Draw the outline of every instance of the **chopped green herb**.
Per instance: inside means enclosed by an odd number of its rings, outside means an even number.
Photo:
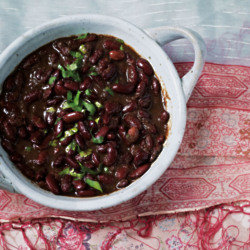
[[[103,169],[103,172],[108,174],[110,172],[108,167],[106,165]]]
[[[52,85],[56,79],[56,76],[53,76],[49,78],[49,84]]]
[[[62,106],[62,109],[67,109],[72,108],[72,104],[71,106],[67,101],[65,101]]]
[[[84,151],[80,151],[79,153],[81,157],[86,157],[92,154],[92,149],[90,148]]]
[[[70,102],[72,100],[73,96],[71,91],[68,91],[67,94],[67,101]]]
[[[80,45],[79,50],[82,54],[86,54],[87,53],[87,49],[86,49],[85,45],[81,44],[83,45]]]
[[[63,137],[59,140],[62,141],[68,137],[77,133],[78,131],[77,127],[74,127],[70,129],[66,131],[65,130],[64,137]]]
[[[76,178],[77,179],[82,179],[84,176],[85,175],[81,173],[77,173],[73,170],[75,169],[71,169],[71,171],[69,167],[67,168],[66,168],[59,173],[59,175],[64,175],[68,174],[66,175],[71,175],[71,176]]]
[[[89,186],[97,190],[98,190],[103,193],[103,191],[99,182],[97,181],[96,181],[86,178],[85,181]]]
[[[60,138],[62,134],[62,132],[58,134],[57,137],[58,138]]]
[[[59,175],[65,175],[70,173],[70,168],[69,167],[64,169],[60,172],[59,171]]]
[[[120,47],[120,51],[121,49],[123,52],[124,48],[122,44]]]
[[[49,145],[53,147],[56,147],[57,145],[57,140],[56,139],[54,140],[49,142]]]
[[[30,152],[32,149],[32,147],[27,146],[25,147],[25,151],[26,151]]]
[[[102,108],[103,106],[100,102],[96,101],[95,104],[97,108]]]
[[[65,70],[62,65],[59,64],[58,67],[58,69],[60,69],[62,73],[63,78],[68,78],[70,77],[74,79],[75,81],[80,82],[81,80],[81,79],[78,72],[71,70]]]
[[[46,111],[50,113],[54,113],[56,111],[54,107],[49,107],[49,109],[48,107]]]
[[[82,92],[78,90],[76,95],[74,99],[74,105],[77,106],[79,105],[79,98],[81,93]]]
[[[117,85],[119,81],[118,80],[117,78],[115,81],[115,82]]]
[[[90,76],[97,76],[99,74],[96,72],[91,72],[87,75]]]
[[[83,59],[83,55],[79,52],[71,51],[70,54],[75,58],[79,58]]]
[[[88,33],[85,33],[80,35],[76,38],[79,39],[85,39],[87,37]]]
[[[84,101],[83,100],[83,104],[84,106],[90,114],[92,117],[96,111],[96,110],[95,106],[91,103]]]
[[[66,66],[67,70],[71,71],[75,71],[78,67],[77,62],[75,62]]]
[[[99,117],[95,119],[95,121],[98,125],[100,118],[100,117]]]
[[[61,119],[62,118],[58,117],[55,122],[56,125]]]
[[[90,90],[92,89],[86,89],[85,92],[86,95],[89,96],[90,96],[92,91]]]
[[[124,41],[121,39],[116,39],[117,41],[123,44],[124,44]]]
[[[48,132],[48,130],[46,128],[43,132],[45,133],[43,134],[47,134]]]
[[[104,90],[108,92],[110,95],[114,96],[114,94],[113,90],[112,90],[108,87],[107,86]]]
[[[76,143],[74,139],[65,149],[65,150],[67,153],[71,150],[75,151],[77,143],[76,145]]]
[[[92,142],[96,144],[100,144],[103,143],[104,139],[105,138],[101,136],[99,137],[92,137]]]

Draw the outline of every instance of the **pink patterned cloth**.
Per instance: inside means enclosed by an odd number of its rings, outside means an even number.
[[[22,195],[9,193],[5,191],[0,191],[0,222],[9,221],[20,218],[24,220],[47,217],[57,217],[75,219],[83,221],[96,221],[125,220],[140,216],[165,214],[183,211],[192,211],[222,203],[249,199],[250,160],[249,156],[250,150],[250,67],[222,65],[207,63],[188,103],[188,114],[186,130],[182,144],[174,161],[160,179],[146,191],[133,199],[120,205],[106,209],[90,212],[74,212],[62,211],[48,208],[36,203]],[[181,76],[191,67],[192,63],[178,63],[176,66]]]

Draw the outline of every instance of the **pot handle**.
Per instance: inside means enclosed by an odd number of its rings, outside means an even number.
[[[181,27],[173,27],[164,26],[160,27],[147,29],[144,31],[158,43],[162,46],[167,43],[183,38],[188,39],[191,43],[194,49],[195,54],[195,58],[193,66],[189,72],[183,76],[181,80],[182,86],[186,101],[187,102],[193,90],[194,86],[195,86],[202,71],[204,65],[206,52],[206,47],[204,41],[199,34],[189,29]]]

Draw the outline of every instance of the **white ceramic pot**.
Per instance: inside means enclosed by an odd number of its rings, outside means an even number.
[[[25,33],[6,48],[0,57],[0,82],[1,86],[6,77],[9,75],[25,56],[45,44],[53,40],[58,38],[87,32],[92,33],[112,35],[124,40],[128,44],[134,48],[139,54],[150,62],[161,82],[162,88],[164,92],[166,91],[169,97],[167,101],[167,109],[170,114],[169,131],[169,135],[164,144],[162,152],[146,173],[127,187],[111,194],[98,197],[86,198],[78,198],[62,196],[57,196],[40,188],[25,177],[19,171],[8,158],[7,154],[0,146],[0,169],[3,174],[16,191],[21,193],[35,201],[46,206],[59,209],[77,211],[86,211],[102,209],[116,205],[126,201],[136,196],[145,190],[157,180],[166,170],[173,160],[181,143],[185,128],[186,120],[186,103],[194,87],[203,68],[206,49],[203,41],[198,34],[185,28],[175,27],[161,27],[144,31],[125,21],[114,17],[98,15],[78,15],[76,16],[69,16],[57,19]],[[160,46],[160,45],[181,38],[186,38],[192,43],[195,53],[195,60],[192,69],[181,79],[180,79],[172,62]],[[11,185],[5,185],[5,188],[12,189]]]

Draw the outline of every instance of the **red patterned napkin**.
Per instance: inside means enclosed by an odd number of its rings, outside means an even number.
[[[18,218],[27,219],[46,217],[59,217],[76,219],[85,221],[124,220],[137,216],[171,213],[181,211],[191,211],[221,203],[250,199],[250,189],[249,185],[250,173],[250,113],[250,67],[222,65],[207,63],[188,103],[188,114],[186,132],[180,149],[174,161],[168,169],[159,180],[146,191],[133,199],[118,206],[102,210],[90,212],[73,212],[57,210],[45,207],[36,203],[22,195],[9,193],[0,189],[0,221],[13,220]],[[192,63],[178,63],[176,66],[181,76],[191,67]]]

